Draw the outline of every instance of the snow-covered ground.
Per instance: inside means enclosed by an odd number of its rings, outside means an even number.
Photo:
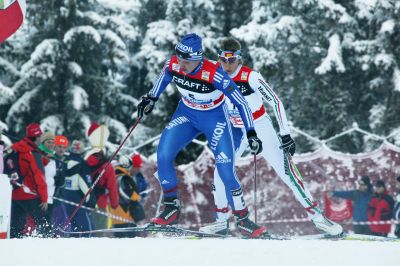
[[[0,240],[0,266],[92,266],[145,266],[149,265],[166,266],[215,266],[220,265],[239,266],[249,266],[262,265],[273,266],[277,265],[282,266],[288,265],[293,266],[359,266],[400,266],[400,243],[385,242],[311,240],[254,240],[208,239],[195,240],[187,239],[144,238],[126,239],[95,238],[87,239],[32,239],[23,239]]]

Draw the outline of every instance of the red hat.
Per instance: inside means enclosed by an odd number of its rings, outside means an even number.
[[[94,122],[93,122],[89,128],[88,131],[88,136],[90,136],[96,129],[100,127],[100,125],[98,123]]]
[[[109,128],[105,125],[101,125],[95,122],[93,122],[89,128],[87,134],[89,141],[90,144],[93,148],[104,149],[109,137],[110,133]]]
[[[68,140],[65,136],[57,135],[59,136],[55,136],[55,146],[64,146],[66,149],[68,146]]]
[[[135,153],[137,154],[133,154],[131,158],[132,159],[133,167],[136,168],[141,168],[143,163],[142,159],[139,153]]]
[[[42,135],[42,131],[39,124],[35,123],[30,123],[26,128],[26,137],[34,138],[36,137],[40,137]]]

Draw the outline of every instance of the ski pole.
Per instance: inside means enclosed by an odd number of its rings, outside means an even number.
[[[256,170],[257,172],[256,159],[256,154],[254,154],[254,185],[254,197],[253,195],[254,203],[254,208],[255,222],[257,225],[257,175]]]
[[[159,199],[157,204],[156,213],[156,218],[159,215],[161,206],[162,204],[163,196],[163,192],[162,187],[161,187]],[[155,172],[153,176],[159,181],[159,179],[158,172]],[[159,183],[160,185],[160,182]]]
[[[93,208],[88,207],[84,205],[83,204],[80,208],[87,210],[91,212],[97,213],[104,216],[117,220],[128,223],[133,224],[137,224],[133,221],[116,215]],[[71,205],[75,206],[79,206],[77,203],[73,202],[60,198],[53,196],[52,198],[55,200]]]
[[[117,220],[122,221],[127,223],[136,224],[134,221],[121,217],[120,216],[105,212],[103,212],[97,209],[88,207],[84,205],[83,205],[80,207],[89,211],[97,213]],[[10,183],[22,188],[23,189],[25,193],[33,195],[39,195],[35,192],[32,192],[29,188],[23,184],[16,182],[12,182],[10,179]],[[75,206],[79,206],[77,203],[70,201],[54,196],[52,196],[53,199],[67,204]]]
[[[102,170],[99,175],[95,180],[92,185],[81,200],[79,204],[75,209],[74,211],[65,223],[62,229],[65,230],[67,226],[85,201],[87,197],[91,192],[97,184],[102,176],[103,176],[106,170],[109,166],[111,162],[115,157],[128,138],[139,123],[143,117],[139,117],[135,123],[130,129],[129,131],[112,156],[107,162],[105,166]]]

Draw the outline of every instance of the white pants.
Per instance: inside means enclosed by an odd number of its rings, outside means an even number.
[[[304,183],[302,178],[296,166],[288,156],[280,149],[281,143],[280,139],[274,129],[271,120],[268,116],[263,116],[254,123],[258,138],[262,141],[263,149],[261,154],[273,168],[282,181],[292,190],[297,200],[305,209],[309,217],[312,218],[316,215],[320,214],[322,212],[315,206],[317,205]],[[228,204],[225,193],[225,189],[218,172],[215,168],[214,177],[214,183],[213,190],[217,220],[225,220],[228,218],[227,209]],[[240,158],[248,145],[247,141],[243,137],[240,146],[236,151],[236,158]]]

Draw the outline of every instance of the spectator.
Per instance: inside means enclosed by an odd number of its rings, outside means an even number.
[[[144,176],[141,171],[142,169],[143,162],[140,154],[138,153],[134,153],[131,158],[132,163],[132,167],[130,167],[130,172],[131,176],[135,177],[138,193],[139,193],[142,199],[142,203],[143,203],[143,199],[146,197],[147,193],[145,192],[148,186],[148,184],[145,177]]]
[[[96,123],[93,123],[88,130],[88,136],[92,149],[86,154],[85,158],[90,168],[92,183],[96,180],[103,171],[103,174],[94,188],[94,193],[96,197],[98,209],[103,212],[107,212],[107,206],[110,205],[113,209],[117,208],[119,204],[118,199],[119,201],[118,185],[113,166],[109,163],[107,167],[107,160],[104,149],[109,136],[109,129],[104,125],[100,125]],[[93,212],[93,221],[96,229],[103,229],[108,227],[108,217]]]
[[[63,195],[64,199],[72,202],[79,203],[87,192],[92,184],[90,174],[90,170],[86,162],[82,157],[84,147],[82,141],[74,140],[71,145],[69,154],[66,159],[67,168],[65,172],[65,184],[62,188],[61,194]],[[86,210],[87,209],[79,208],[71,221],[71,231],[84,231],[93,230],[92,225],[91,212]],[[92,208],[97,204],[93,193],[87,196],[84,205]],[[65,204],[65,208],[69,218],[77,207],[73,205]],[[90,235],[82,235],[87,237]]]
[[[39,146],[39,148],[47,158],[53,158],[55,155],[55,137],[53,133],[49,132],[44,132],[41,137],[41,143]]]
[[[55,178],[56,193],[54,194],[58,195],[58,190],[64,185],[65,179],[66,163],[67,151],[69,143],[68,139],[64,136],[58,135],[59,136],[55,136],[55,153],[57,172]]]
[[[54,159],[55,138],[54,134],[50,132],[45,132],[41,137],[41,143],[38,148],[42,151],[44,155],[42,159],[44,165],[45,173],[45,178],[47,186],[48,198],[47,202],[48,204],[47,217],[48,221],[51,221],[52,214],[53,208],[53,198],[55,190],[55,183],[56,167],[56,163]]]
[[[111,213],[127,220],[138,222],[145,218],[145,213],[143,207],[140,202],[141,197],[139,194],[138,188],[136,183],[135,176],[131,175],[132,170],[133,166],[132,159],[126,156],[122,155],[119,159],[119,163],[115,166],[115,172],[117,177],[119,189],[119,205],[117,209],[111,211]],[[112,219],[113,228],[123,228],[127,227],[134,226],[134,224],[122,221],[116,219]],[[133,237],[137,235],[133,232],[126,232],[124,233],[120,232],[118,233],[114,233],[114,237]]]
[[[26,136],[20,141],[12,145],[11,148],[18,153],[18,163],[20,175],[24,177],[21,185],[13,190],[12,195],[11,228],[10,234],[12,238],[18,238],[22,237],[26,221],[28,215],[31,215],[36,224],[38,233],[47,236],[48,234],[48,222],[46,218],[46,213],[48,206],[48,200],[47,187],[44,174],[45,171],[37,145],[39,145],[41,139],[42,131],[39,124],[33,123],[26,126]]]
[[[368,210],[368,221],[373,222],[389,221],[392,217],[394,202],[393,198],[387,194],[384,181],[382,180],[377,180],[375,187],[375,192],[369,203]],[[387,224],[371,224],[370,227],[373,235],[382,236],[387,236],[391,229],[391,223]]]
[[[372,185],[368,176],[364,176],[358,181],[359,189],[344,191],[336,191],[328,192],[328,197],[337,197],[345,199],[350,199],[353,204],[353,214],[352,214],[354,222],[367,222],[368,220],[367,211],[369,202],[370,202],[373,193],[372,190]],[[364,234],[368,235],[372,234],[369,225],[365,224],[354,224],[353,227],[354,233],[359,234]]]
[[[396,180],[397,180],[396,187],[397,191],[396,204],[395,202],[394,213],[394,217],[395,221],[400,222],[400,176],[398,176]],[[395,230],[395,234],[399,239],[400,237],[400,224],[396,224]]]
[[[56,136],[55,137],[55,153],[57,157],[57,159],[61,160],[65,159],[66,154],[68,147],[69,142],[67,138],[67,137],[60,135]]]
[[[68,139],[64,136],[58,134],[55,138],[55,152],[56,170],[56,174],[54,178],[55,182],[55,189],[54,196],[61,198],[64,196],[61,193],[61,187],[65,184],[66,158],[66,153],[68,146]],[[57,228],[63,226],[68,218],[66,210],[65,204],[59,201],[55,201],[53,205],[52,220],[53,225]]]

